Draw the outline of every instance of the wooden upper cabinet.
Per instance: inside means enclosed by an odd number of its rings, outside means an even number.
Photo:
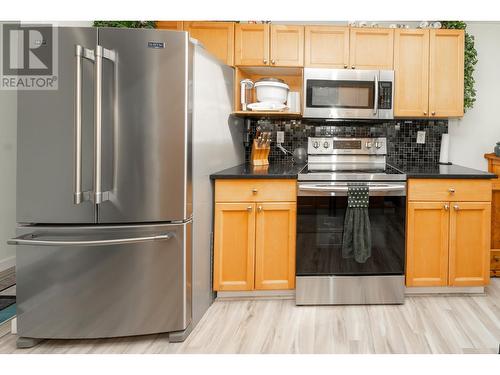
[[[445,202],[409,202],[407,213],[407,229],[406,286],[446,286],[448,282],[449,208],[449,203]]]
[[[214,290],[218,291],[239,290],[252,290],[254,287],[254,266],[255,244],[255,203],[215,203],[214,245]]]
[[[295,244],[296,206],[295,202],[273,202],[259,203],[256,203],[256,240],[255,273],[255,289],[260,290],[287,289],[293,289],[295,286]]]
[[[452,202],[450,209],[450,243],[449,266],[449,285],[454,286],[480,286],[487,285],[489,281],[489,263],[491,206],[490,203],[480,202]]]
[[[275,66],[299,67],[304,65],[304,26],[271,25],[270,32],[271,43],[270,58],[270,65]]]
[[[235,65],[244,66],[265,66],[269,65],[269,43],[270,29],[269,24],[242,24],[240,23],[235,25],[235,37],[234,60]]]
[[[318,26],[305,26],[305,54],[304,64],[306,67],[329,68],[347,68],[349,63],[349,27]]]
[[[228,65],[234,65],[234,22],[184,22],[184,30],[189,32],[190,36],[200,41],[208,51],[224,63]]]
[[[463,116],[464,112],[463,108],[464,92],[464,30],[455,30],[439,29],[437,30],[430,30],[430,66],[429,109],[431,117],[456,117]]]
[[[393,53],[394,29],[372,28],[373,29],[361,28],[350,28],[350,39],[349,68],[356,69],[393,70]]]
[[[183,31],[183,21],[156,21],[156,28],[161,29],[171,30],[178,31]]]
[[[398,117],[428,117],[429,113],[429,30],[418,30],[396,29],[394,37],[394,47],[395,97],[394,115]]]

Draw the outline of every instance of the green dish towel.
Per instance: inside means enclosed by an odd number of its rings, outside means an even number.
[[[369,188],[365,185],[348,185],[348,208],[347,206],[344,222],[344,227],[342,245],[342,258],[353,258],[358,263],[365,263],[371,255],[371,231],[368,211],[369,201]]]

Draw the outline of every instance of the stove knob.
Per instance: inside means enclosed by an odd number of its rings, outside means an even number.
[[[323,145],[323,146],[326,150],[329,146],[329,144],[326,140]]]
[[[366,148],[369,149],[372,147],[372,143],[370,142],[366,142]]]
[[[380,149],[382,147],[382,143],[378,142],[376,142],[375,145],[377,149]]]
[[[319,145],[320,145],[318,141],[314,141],[313,146],[313,147],[317,149],[318,147],[319,149]]]

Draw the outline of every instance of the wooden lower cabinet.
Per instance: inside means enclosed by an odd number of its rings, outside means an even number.
[[[255,203],[215,203],[214,253],[214,290],[252,290],[254,287],[254,267],[255,245]]]
[[[242,291],[295,289],[296,189],[296,181],[277,179],[223,179],[215,181],[214,267],[214,276],[213,287],[215,291]]]
[[[464,287],[483,286],[489,284],[489,277],[491,222],[491,194],[477,193],[484,184],[492,185],[489,180],[470,181],[457,179],[458,180],[409,180],[408,193],[407,218],[406,286],[411,287],[437,287],[441,286]],[[469,184],[469,190],[477,190],[470,193],[469,198],[476,197],[477,201],[462,201],[450,199],[440,201],[438,197],[443,197],[443,189],[450,184],[454,187],[452,195],[466,196],[466,184]],[[424,201],[418,200],[425,196],[428,200]]]
[[[450,236],[449,259],[449,286],[480,286],[488,284],[489,280],[489,267],[490,227],[491,207],[490,203],[480,202],[453,202],[450,208]]]
[[[214,253],[214,290],[219,291],[279,290],[284,289],[293,289],[295,285],[295,244],[296,202],[250,202],[248,203],[215,203]]]
[[[264,203],[257,203],[256,226],[255,282],[255,289],[259,290],[278,289],[293,289],[295,286],[295,268],[296,204],[291,202],[268,202]]]
[[[406,286],[446,286],[448,282],[449,214],[449,204],[445,202],[408,202],[407,229],[407,251]]]

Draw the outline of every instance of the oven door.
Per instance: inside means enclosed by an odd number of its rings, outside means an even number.
[[[358,70],[305,68],[304,71],[304,113],[303,117],[310,118],[345,118],[374,119],[378,118],[379,86],[379,70]]]
[[[354,258],[345,258],[342,254],[342,242],[344,231],[344,223],[347,205],[347,193],[348,185],[344,182],[298,182],[296,254],[296,276],[373,276],[404,275],[405,249],[406,182],[369,182],[369,217],[371,232],[371,256],[363,263],[356,262]]]

